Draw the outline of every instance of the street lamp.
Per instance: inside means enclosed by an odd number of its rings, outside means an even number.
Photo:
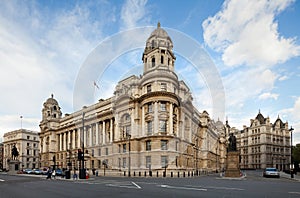
[[[131,158],[130,154],[131,150],[131,145],[130,138],[131,140],[131,135],[126,129],[126,136],[129,142],[129,156],[128,171],[128,177],[132,176],[131,175],[130,173],[131,165]]]
[[[293,129],[291,125],[291,128],[289,130],[291,133],[291,165],[290,170],[291,178],[294,178],[293,171],[292,167],[293,169],[293,154],[292,150],[293,152],[292,138],[293,138],[292,135],[294,128]]]
[[[79,178],[82,179],[86,179],[86,175],[84,165],[84,134],[85,130],[84,119],[85,114],[83,111],[82,116],[82,123],[83,127],[82,140],[82,151],[81,166]]]

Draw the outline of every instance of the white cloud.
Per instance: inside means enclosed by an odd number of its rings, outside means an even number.
[[[281,81],[287,80],[289,77],[286,75],[282,75],[284,76],[279,77],[278,80]]]
[[[239,1],[227,0],[223,5],[222,10],[212,17],[210,17],[204,21],[202,25],[204,30],[204,40],[209,47],[222,53],[222,59],[227,66],[236,66],[244,64],[249,65],[271,66],[280,63],[284,62],[292,57],[300,55],[300,46],[295,45],[295,38],[285,38],[278,33],[278,22],[274,20],[276,16],[290,5],[295,0],[279,1],[258,0],[244,1]]]
[[[147,15],[146,3],[147,5],[147,0],[142,0],[138,1],[134,0],[127,0],[123,6],[121,12],[121,18],[123,21],[123,23],[124,29],[136,27],[138,22],[144,22],[151,19],[148,18],[145,18],[146,13]]]
[[[271,92],[265,92],[267,93],[262,93],[261,96],[260,94],[258,98],[261,100],[272,99],[277,100],[277,99],[279,95],[280,94],[269,93]]]

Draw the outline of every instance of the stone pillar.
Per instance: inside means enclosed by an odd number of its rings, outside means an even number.
[[[84,144],[86,147],[87,145],[87,127],[84,127],[83,130]]]
[[[99,143],[99,122],[97,122],[95,126],[96,128],[96,145],[100,144]]]
[[[102,128],[103,126],[102,131],[102,142],[104,145],[106,141],[105,134],[105,119],[102,123]]]
[[[172,134],[170,135],[174,134],[173,127],[173,105],[171,102],[169,105],[169,134]]]
[[[71,143],[70,145],[71,141],[71,131],[66,132],[68,133],[68,142],[67,149],[71,149]]]
[[[63,147],[62,143],[63,139],[62,138],[62,134],[59,134],[59,140],[60,138],[59,147],[59,151],[62,151],[63,150],[62,145]]]
[[[112,138],[113,136],[113,119],[110,119],[110,144],[113,140]]]
[[[90,125],[89,128],[89,146],[90,146],[94,145],[92,144],[93,142],[93,128],[92,130],[93,125]]]
[[[157,133],[159,131],[159,127],[158,112],[157,101],[155,101],[154,104],[154,131],[152,132]]]
[[[142,109],[142,113],[141,118],[142,116],[141,125],[141,131],[142,129],[141,135],[142,137],[145,136],[146,132],[145,134],[145,107],[143,104]]]

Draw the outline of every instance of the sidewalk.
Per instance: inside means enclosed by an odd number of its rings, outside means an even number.
[[[297,174],[298,175],[294,174],[294,178],[291,178],[291,175],[281,171],[280,173],[280,177],[292,180],[300,182],[300,177],[299,173]]]

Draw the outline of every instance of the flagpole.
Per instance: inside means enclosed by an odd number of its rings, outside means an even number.
[[[21,131],[22,129],[22,120],[23,116],[22,115],[20,116],[21,122]]]

